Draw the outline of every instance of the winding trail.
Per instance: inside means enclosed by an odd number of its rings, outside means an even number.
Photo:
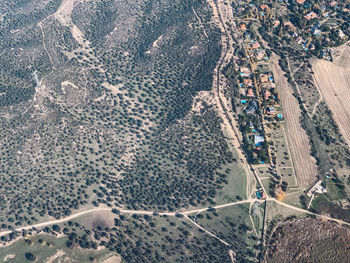
[[[197,227],[205,232],[209,235],[219,240],[219,241],[227,246],[231,246],[230,244],[223,240],[218,237],[201,226],[187,216],[184,217]]]
[[[197,19],[199,23],[203,30],[203,32],[206,38],[209,39],[208,35],[202,22],[202,21],[196,12],[193,6],[192,8],[193,12]]]

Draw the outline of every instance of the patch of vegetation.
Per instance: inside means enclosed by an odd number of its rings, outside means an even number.
[[[349,255],[346,247],[349,237],[348,229],[340,227],[329,222],[320,221],[316,219],[308,219],[299,219],[289,222],[281,224],[277,227],[269,241],[266,257],[266,262],[287,262],[291,261],[296,262],[323,262],[332,261],[336,258],[338,262],[346,262]]]
[[[350,165],[350,150],[343,138],[332,116],[332,114],[325,103],[321,102],[318,106],[314,116],[313,117],[313,121],[315,125],[317,133],[319,137],[322,142],[320,146],[328,155],[332,165],[336,167],[349,169]]]

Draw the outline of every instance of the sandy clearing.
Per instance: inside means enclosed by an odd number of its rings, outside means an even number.
[[[5,256],[3,260],[3,262],[6,262],[10,259],[12,259],[16,257],[16,255],[14,254],[10,254],[6,256]]]
[[[302,190],[306,189],[316,178],[317,174],[317,168],[315,159],[310,154],[311,149],[309,139],[305,131],[302,127],[300,121],[301,114],[298,101],[293,95],[293,91],[282,71],[278,64],[278,60],[275,55],[271,61],[271,66],[276,84],[281,100],[285,117],[285,128],[286,136],[297,179],[297,183]]]
[[[120,256],[114,255],[110,257],[104,261],[102,262],[105,263],[120,263],[122,260]]]
[[[323,60],[315,60],[312,64],[316,83],[333,115],[333,117],[338,126],[340,131],[344,138],[347,144],[350,146],[350,70],[346,64],[342,64],[344,65],[342,67],[336,64],[329,61]],[[343,57],[340,58],[341,63],[344,63]],[[346,63],[350,65],[350,60]]]
[[[82,1],[83,0],[64,0],[59,8],[56,13],[52,15],[60,22],[62,26],[65,26],[69,28],[74,39],[80,44],[82,48],[78,48],[78,49],[73,51],[73,52],[64,52],[66,56],[70,58],[75,57],[74,52],[77,52],[86,51],[89,55],[89,57],[99,64],[100,64],[98,58],[93,55],[89,54],[94,50],[91,47],[91,43],[87,40],[83,32],[72,22],[71,15],[73,11],[74,7],[74,5],[78,2]],[[101,67],[101,66],[97,68],[102,72],[104,72],[104,71]]]
[[[230,249],[229,251],[229,255],[232,263],[235,263],[236,261],[236,253],[232,250]]]
[[[127,91],[126,90],[122,90],[122,89],[124,86],[123,82],[116,85],[112,85],[107,82],[105,82],[101,85],[103,86],[107,89],[111,91],[114,95],[123,94],[127,93]]]
[[[162,40],[163,36],[162,34],[160,37],[159,35],[159,38],[153,42],[152,46],[155,48],[156,48],[160,47],[158,46],[158,42]]]
[[[57,252],[46,260],[46,263],[52,263],[57,259],[63,256],[65,253],[63,250],[58,250]]]

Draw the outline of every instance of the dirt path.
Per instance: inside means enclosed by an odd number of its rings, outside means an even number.
[[[38,229],[55,224],[60,224],[82,216],[95,212],[112,211],[113,208],[105,207],[96,208],[80,212],[61,219],[53,220],[36,224],[26,226],[17,228],[14,229],[19,232],[23,230],[29,230],[33,228],[37,228]],[[161,212],[142,210],[128,210],[117,208],[121,213],[132,214],[153,215],[155,212],[159,215],[176,216],[177,214],[181,214],[186,216],[193,213],[198,213],[206,211],[210,208],[206,207],[204,208],[196,209],[187,211],[169,212]],[[212,207],[214,209],[218,209],[232,206],[247,203],[258,201],[254,199],[250,199],[248,200],[244,200],[225,204]],[[7,231],[0,232],[0,236],[3,236],[9,234],[14,231],[9,230]]]
[[[200,25],[203,30],[203,32],[206,38],[209,39],[209,38],[206,31],[204,26],[200,18],[197,14],[193,6],[192,8],[193,12],[197,19]]]
[[[232,263],[236,262],[235,256],[235,252],[234,251],[230,249],[229,251],[229,255]]]
[[[300,97],[301,98],[302,98],[302,94],[299,87],[298,83],[295,81],[294,74],[296,72],[301,68],[304,63],[303,61],[301,64],[294,72],[291,70],[289,57],[287,57],[288,70],[289,70],[292,81],[295,84],[296,88],[296,89]],[[302,103],[305,109],[308,109],[303,100]],[[306,112],[311,119],[311,115],[308,110]]]
[[[187,216],[184,217],[197,227],[202,230],[209,235],[215,238],[227,246],[231,246],[230,244],[223,240],[218,237],[201,226],[194,221],[192,220]]]
[[[254,203],[250,203],[249,210],[249,216],[252,226],[254,232],[256,236],[257,238],[258,236],[258,234],[255,227],[253,219],[251,215],[252,204]]]

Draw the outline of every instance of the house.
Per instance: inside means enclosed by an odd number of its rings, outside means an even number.
[[[244,78],[243,83],[248,86],[252,86],[252,79],[248,78],[249,79],[245,79]]]
[[[268,82],[268,75],[266,74],[262,74],[260,77],[262,83],[264,83]]]
[[[267,58],[266,54],[264,50],[259,51],[256,55],[256,59],[259,60],[264,60],[262,59],[268,60],[268,56]]]
[[[247,30],[246,25],[243,23],[239,25],[240,30],[245,31]]]
[[[256,49],[261,47],[259,42],[255,41],[254,42],[250,44],[250,48],[252,49]]]
[[[341,29],[339,29],[339,33],[338,34],[341,39],[345,37],[346,36]]]
[[[248,114],[255,114],[255,113],[258,109],[258,103],[256,101],[252,101],[249,106],[244,109],[245,113]]]
[[[336,7],[338,3],[336,1],[332,1],[330,4],[330,7]]]
[[[267,110],[268,114],[275,114],[276,112],[274,107],[268,107]]]
[[[268,100],[271,95],[271,92],[269,90],[265,90],[264,93],[264,99],[267,100]]]
[[[245,67],[240,67],[240,76],[245,77],[249,77],[251,74],[251,72],[249,68]]]
[[[254,142],[256,146],[259,145],[265,141],[264,137],[260,135],[254,135]]]
[[[321,34],[321,30],[317,29],[315,29],[314,31],[313,29],[313,33],[315,36],[319,36]]]
[[[262,4],[260,7],[261,10],[266,10],[264,9],[268,10],[269,8],[269,6],[265,4]]]
[[[276,28],[280,25],[280,21],[279,20],[275,20],[273,24],[274,28]]]
[[[317,14],[312,11],[311,12],[305,15],[304,18],[308,20],[310,20],[316,18],[317,18]]]
[[[305,0],[297,0],[295,1],[299,4],[304,4]]]
[[[311,186],[307,192],[307,194],[309,197],[315,194],[316,193],[326,193],[327,191],[327,189],[323,186],[322,181],[323,180],[319,180],[315,182],[313,186]]]
[[[297,44],[301,44],[304,43],[304,39],[300,36],[299,37],[298,36],[296,40]]]
[[[254,97],[255,96],[253,90],[254,89],[248,89],[247,94],[245,94],[249,97]]]
[[[311,32],[316,36],[317,36],[321,34],[321,30],[317,27],[319,26],[315,26],[311,28]]]

